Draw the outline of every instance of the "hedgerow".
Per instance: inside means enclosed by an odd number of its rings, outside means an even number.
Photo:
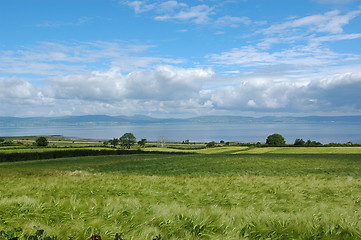
[[[52,151],[32,152],[18,152],[4,153],[0,153],[0,162],[6,162],[21,161],[32,160],[51,159],[69,157],[91,156],[106,155],[112,155],[131,154],[135,154],[144,152],[139,150],[123,150],[119,149],[115,150],[101,149],[70,149],[68,150],[56,150]]]
[[[169,152],[159,151],[144,151],[140,149],[133,150],[121,149],[85,149],[87,148],[79,149],[74,149],[68,148],[70,149],[63,150],[38,151],[28,152],[10,152],[8,153],[0,152],[0,162],[10,162],[21,161],[34,160],[51,159],[73,157],[91,156],[110,155],[117,155],[138,154],[148,154],[152,153],[165,154],[170,154]],[[172,154],[176,154],[180,155],[187,154],[195,154],[191,152],[172,152]]]

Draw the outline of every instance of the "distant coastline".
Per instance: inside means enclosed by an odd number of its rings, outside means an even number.
[[[90,115],[83,115],[81,116],[48,117],[0,117],[0,127],[14,127],[37,126],[47,126],[68,125],[72,126],[81,125],[104,125],[102,124],[110,125],[133,124],[173,123],[320,123],[325,122],[329,123],[333,122],[340,123],[361,123],[361,115],[347,116],[316,116],[294,117],[276,117],[272,116],[258,117],[232,116],[204,116],[188,118],[155,118],[141,115],[129,116]]]
[[[171,142],[181,142],[187,140],[194,142],[224,141],[245,143],[246,142],[264,142],[267,136],[274,133],[282,134],[285,138],[287,143],[291,144],[297,139],[309,140],[320,142],[324,144],[331,143],[344,143],[351,142],[357,144],[361,144],[361,116],[313,117],[264,117],[260,118],[231,116],[210,116],[181,119],[160,119],[141,116],[128,117],[120,116],[90,115],[88,116],[57,117],[51,118],[42,117],[38,118],[13,118],[0,117],[0,137],[13,136],[38,136],[61,135],[69,137],[84,139],[96,139],[107,140],[120,137],[123,134],[128,132],[132,133],[139,139],[145,138],[150,141],[156,141],[160,138],[164,138]]]

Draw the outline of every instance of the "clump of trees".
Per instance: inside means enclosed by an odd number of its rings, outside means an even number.
[[[133,133],[125,133],[118,139],[119,138],[114,138],[108,141],[104,142],[104,146],[105,145],[111,144],[110,145],[115,148],[119,145],[125,149],[130,149],[136,143],[136,138]],[[144,147],[147,141],[146,139],[141,139],[138,143],[139,146]]]
[[[125,148],[130,149],[130,147],[136,143],[136,139],[134,135],[131,133],[125,133],[124,135],[119,138],[119,142],[121,146]]]
[[[284,138],[282,135],[275,133],[276,134],[269,135],[266,140],[266,144],[270,146],[282,146],[286,145],[286,143]],[[325,146],[321,143],[316,141],[313,141],[309,140],[305,141],[302,139],[296,139],[293,145],[296,146],[305,146],[309,147],[320,146]]]
[[[294,143],[294,146],[323,146],[323,144],[319,142],[315,141],[313,141],[309,140],[305,141],[302,139],[296,139]]]
[[[36,146],[43,147],[49,146],[48,145],[49,143],[46,137],[40,136],[42,137],[37,138],[35,142]]]
[[[113,138],[113,139],[108,141],[108,143],[114,147],[115,148],[119,143],[119,139],[115,138]]]
[[[268,145],[275,146],[281,146],[286,144],[286,142],[283,136],[279,134],[275,133],[276,134],[269,135],[266,140],[266,144]]]
[[[140,139],[142,140],[138,141],[138,145],[141,147],[145,147],[146,143],[147,143],[147,139]]]
[[[0,138],[0,145],[11,146],[16,144],[11,140],[6,139],[2,138]]]

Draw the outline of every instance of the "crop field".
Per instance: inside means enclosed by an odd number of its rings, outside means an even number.
[[[153,153],[149,152],[142,154],[77,157],[30,161],[8,162],[0,163],[0,230],[10,230],[19,227],[23,229],[23,233],[33,233],[35,229],[44,229],[49,236],[56,236],[60,239],[87,239],[96,232],[106,239],[114,239],[115,233],[121,233],[123,239],[150,240],[160,235],[162,239],[361,239],[361,148],[261,148],[231,147],[191,150],[194,154]]]

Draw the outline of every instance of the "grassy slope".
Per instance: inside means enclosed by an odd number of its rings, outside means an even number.
[[[311,152],[307,154],[296,154],[289,149],[276,149],[268,154],[175,155],[152,154],[121,156],[106,156],[58,159],[9,163],[0,163],[0,229],[20,226],[31,232],[34,225],[39,225],[51,233],[66,237],[72,234],[79,239],[86,239],[96,229],[109,238],[116,232],[122,232],[127,239],[149,239],[160,233],[166,239],[356,239],[361,238],[361,154],[323,154]]]

